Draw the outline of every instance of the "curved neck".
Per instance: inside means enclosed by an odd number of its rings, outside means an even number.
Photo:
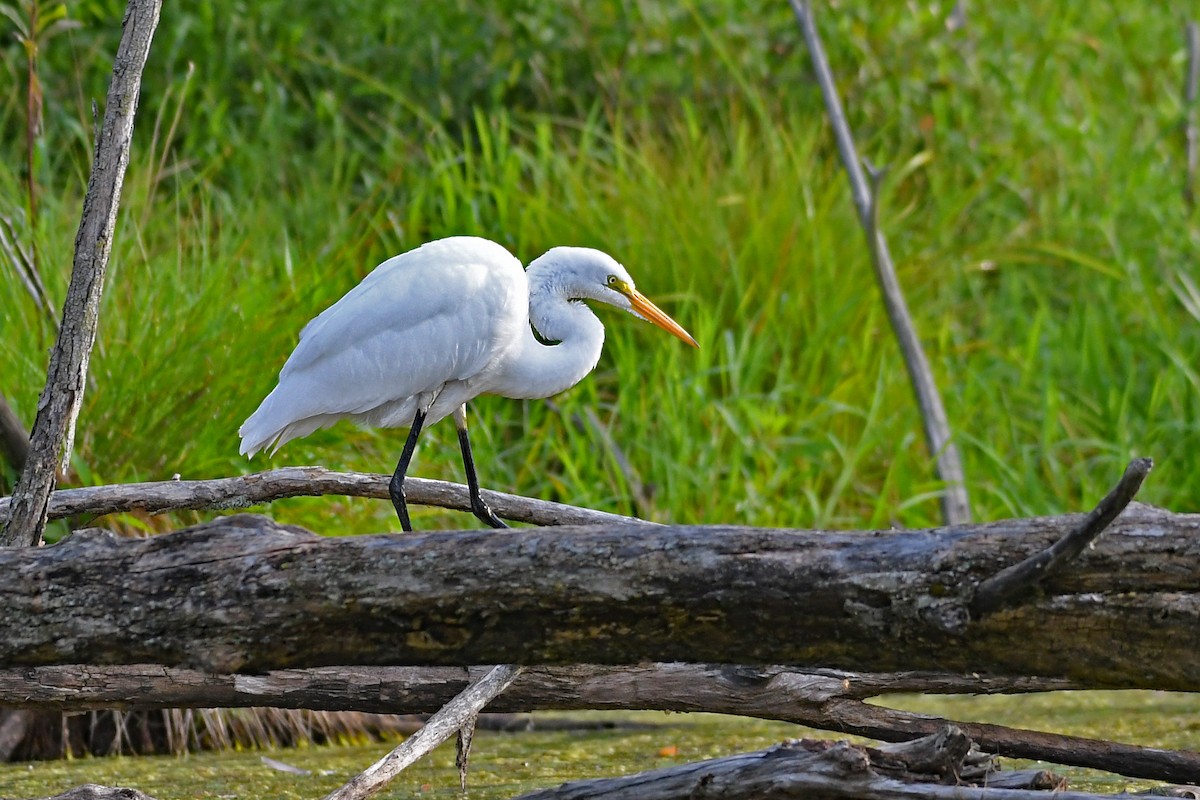
[[[563,391],[579,382],[595,367],[601,354],[604,338],[604,325],[582,301],[571,301],[570,287],[562,283],[560,274],[535,260],[526,272],[529,285],[529,316],[531,324],[541,338],[551,344],[541,344],[531,330],[525,330],[496,378],[495,393],[514,398],[539,398],[548,397]]]

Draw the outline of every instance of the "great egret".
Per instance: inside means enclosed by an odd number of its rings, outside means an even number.
[[[278,384],[240,428],[241,453],[250,456],[348,418],[375,427],[409,427],[410,431],[388,489],[403,529],[411,531],[403,484],[422,426],[454,415],[474,514],[492,527],[507,527],[482,499],[467,432],[465,403],[486,392],[511,398],[547,398],[577,384],[596,366],[603,346],[604,326],[582,300],[594,300],[624,309],[651,322],[693,346],[699,346],[685,330],[638,291],[627,271],[608,254],[589,248],[555,247],[531,263],[527,271],[504,247],[486,239],[462,236],[434,241],[387,260],[301,331],[298,345],[281,370]]]

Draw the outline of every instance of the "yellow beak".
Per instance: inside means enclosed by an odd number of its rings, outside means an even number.
[[[628,295],[633,309],[647,320],[692,346],[698,348],[698,344],[695,340],[687,331],[647,298],[635,289],[629,288]]]

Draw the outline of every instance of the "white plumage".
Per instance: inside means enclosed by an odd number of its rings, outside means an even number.
[[[465,403],[484,392],[515,398],[549,397],[574,385],[597,365],[605,335],[602,324],[581,300],[591,299],[617,306],[649,320],[695,346],[689,334],[636,290],[625,268],[597,249],[556,247],[531,263],[528,272],[502,245],[477,237],[454,237],[433,242],[387,260],[302,330],[299,343],[280,373],[278,384],[239,429],[242,453],[251,456],[347,418],[369,426],[414,428],[394,481],[393,500],[403,523],[403,471],[420,427],[456,412],[470,483],[474,479],[465,429]]]

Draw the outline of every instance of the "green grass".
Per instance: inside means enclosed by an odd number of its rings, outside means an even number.
[[[557,243],[600,246],[624,262],[642,288],[698,338],[698,352],[627,316],[604,313],[609,341],[595,374],[552,404],[481,398],[473,427],[484,483],[493,488],[664,520],[820,527],[936,525],[938,488],[898,351],[890,335],[806,55],[785,4],[620,4],[591,6],[515,3],[484,13],[472,3],[418,4],[421,27],[387,10],[327,23],[328,39],[316,43],[305,15],[262,3],[246,16],[166,9],[142,104],[74,461],[79,483],[221,476],[290,463],[384,472],[394,465],[404,434],[340,426],[291,444],[269,461],[238,458],[236,428],[269,389],[301,326],[386,257],[438,236],[467,232],[497,239],[527,261]],[[890,167],[881,219],[961,446],[977,518],[1077,510],[1099,499],[1134,454],[1157,459],[1141,499],[1186,512],[1200,508],[1200,312],[1194,272],[1200,229],[1181,199],[1180,16],[1158,7],[1079,7],[1049,1],[974,9],[966,32],[948,32],[937,10],[838,8],[819,19],[863,153]],[[38,152],[43,211],[34,232],[53,298],[64,296],[91,124],[80,98],[103,92],[114,17],[97,4],[72,9],[87,24],[46,47],[47,127]],[[54,336],[0,254],[0,388],[30,423]],[[388,503],[333,499],[282,501],[270,513],[332,534],[395,528]],[[23,208],[20,96],[0,100],[0,214]],[[414,474],[460,480],[456,438],[441,424],[424,437]],[[420,527],[473,525],[472,518],[429,511],[415,518]],[[168,527],[199,518],[188,514],[164,522],[122,518],[128,527]],[[9,48],[0,63],[18,86],[23,57]],[[604,427],[633,469],[627,472],[595,427]]]

